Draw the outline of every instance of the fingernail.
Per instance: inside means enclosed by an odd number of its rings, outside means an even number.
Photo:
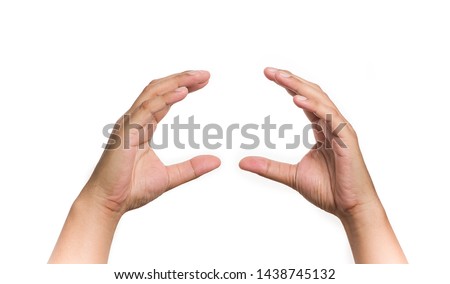
[[[274,73],[278,71],[278,69],[270,67],[269,66],[266,70],[268,71],[266,72],[273,73]]]
[[[189,70],[191,71],[187,71],[187,74],[192,75],[194,75],[200,72],[197,70]]]
[[[307,100],[307,98],[303,96],[299,95],[297,95],[296,98],[298,101],[303,101]]]
[[[175,90],[175,92],[179,93],[183,93],[188,91],[188,89],[187,88],[183,86],[184,87],[180,87]]]
[[[287,78],[291,77],[291,74],[285,73],[286,72],[281,72],[279,73],[281,77]]]

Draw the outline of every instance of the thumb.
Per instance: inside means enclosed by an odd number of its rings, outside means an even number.
[[[246,157],[240,161],[239,166],[242,169],[259,175],[264,177],[284,184],[293,188],[295,188],[296,170],[296,166],[294,165],[276,161],[272,160],[262,157],[253,157],[249,156],[251,157]]]
[[[173,165],[167,166],[167,170],[169,179],[168,191],[169,190],[182,184],[197,178],[204,174],[209,172],[219,167],[221,163],[220,159],[214,156],[208,155],[204,155],[200,156],[197,156],[189,160]]]

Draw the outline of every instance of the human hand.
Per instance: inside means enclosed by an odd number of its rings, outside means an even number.
[[[200,176],[220,166],[220,160],[213,156],[199,156],[178,164],[166,166],[161,162],[149,144],[156,126],[169,110],[172,105],[184,99],[189,92],[193,92],[204,87],[208,82],[210,75],[205,71],[189,71],[153,81],[146,87],[130,109],[117,123],[109,142],[108,147],[105,151],[82,194],[90,195],[91,199],[96,200],[101,207],[114,213],[122,214],[130,210],[143,206],[156,198],[166,191]]]
[[[108,258],[114,233],[122,215],[128,211],[142,206],[153,200],[168,190],[198,177],[220,166],[220,160],[213,156],[198,156],[178,164],[166,166],[161,162],[149,144],[156,125],[167,113],[173,104],[184,99],[189,92],[193,92],[207,85],[210,75],[205,71],[189,71],[152,81],[143,91],[132,106],[115,126],[110,138],[109,143],[91,177],[73,204],[48,263],[106,263]]]
[[[370,263],[383,262],[407,262],[404,255],[387,218],[383,207],[378,197],[362,156],[355,131],[326,94],[318,85],[307,81],[287,71],[267,67],[264,72],[267,78],[284,88],[293,96],[294,103],[303,110],[313,126],[316,144],[296,165],[275,161],[260,157],[247,157],[240,161],[240,168],[287,185],[296,190],[309,201],[320,208],[337,216],[343,224],[348,236],[353,253],[356,262]]]
[[[293,188],[303,195],[307,200],[322,209],[338,216],[343,217],[362,207],[379,201],[359,148],[356,134],[352,127],[325,93],[318,85],[307,81],[287,71],[270,68],[265,68],[265,74],[268,79],[285,88],[293,97],[294,103],[303,110],[313,126],[315,136],[317,143],[298,163],[294,165],[258,157],[246,157],[240,163],[240,168],[285,184]]]

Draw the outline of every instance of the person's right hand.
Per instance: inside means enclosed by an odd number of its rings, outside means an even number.
[[[108,258],[113,235],[122,215],[128,211],[144,206],[165,192],[177,186],[190,181],[217,168],[220,164],[220,160],[216,156],[206,155],[198,156],[186,161],[172,165],[164,165],[153,150],[149,142],[152,138],[155,127],[167,113],[172,105],[184,99],[189,93],[200,89],[207,85],[210,75],[208,71],[188,71],[152,81],[143,91],[129,110],[120,118],[111,135],[108,145],[89,180],[73,204],[50,259],[48,263],[106,263]]]
[[[110,139],[109,144],[81,195],[98,202],[99,206],[120,215],[130,210],[138,208],[150,202],[165,192],[171,189],[196,178],[215,169],[220,165],[220,161],[217,157],[209,155],[201,155],[180,163],[167,166],[162,163],[152,148],[149,142],[152,138],[155,127],[168,112],[172,105],[184,99],[189,93],[199,90],[208,84],[210,74],[206,71],[187,71],[152,81],[143,91],[128,111],[120,118]]]
[[[303,158],[300,162],[294,165],[259,157],[246,157],[240,163],[241,168],[287,185],[295,189],[314,205],[339,217],[347,231],[352,248],[364,238],[364,244],[374,244],[370,242],[381,240],[367,240],[368,226],[372,225],[381,227],[390,230],[390,226],[363,159],[358,143],[356,134],[352,127],[325,93],[318,85],[307,81],[287,71],[270,68],[265,68],[266,77],[286,89],[293,97],[294,103],[303,110],[308,118],[314,126],[315,132],[316,144]],[[368,249],[362,250],[366,253],[361,255],[361,249],[353,249],[356,262],[385,262],[386,256],[379,256],[376,250],[370,250],[370,256],[367,254]],[[406,261],[401,250],[394,256],[386,260],[390,262]],[[393,237],[388,233],[384,239]]]

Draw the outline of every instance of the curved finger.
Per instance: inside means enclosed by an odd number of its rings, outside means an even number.
[[[159,96],[176,89],[182,87],[186,87],[188,90],[188,92],[193,92],[202,88],[207,85],[210,77],[209,71],[197,70],[199,71],[187,71],[169,76],[161,79],[155,80],[146,86],[142,92],[136,100],[130,109],[132,111],[140,105],[144,101],[156,96]]]
[[[354,134],[348,123],[331,100],[329,98],[318,86],[299,77],[294,75],[288,71],[275,69],[277,70],[273,70],[267,71],[277,84],[287,89],[290,94],[294,96],[294,102],[298,107],[302,108],[310,121],[315,123],[320,119],[324,120],[327,124],[328,128],[327,131],[339,137],[350,137]],[[345,143],[341,143],[343,147]]]
[[[310,86],[319,90],[322,90],[320,86],[314,83],[296,75],[291,72],[287,70],[270,67],[268,67],[264,69],[264,73],[267,78],[272,81],[276,82],[276,74],[281,72],[284,73],[288,74],[292,76],[306,84],[310,85]]]
[[[264,72],[267,78],[272,81],[276,83],[287,90],[289,94],[293,96],[300,95],[310,99],[313,97],[319,98],[322,102],[330,105],[334,105],[327,95],[323,91],[317,84],[313,83],[302,78],[286,70],[279,69],[267,67]]]
[[[147,87],[149,92],[153,94],[160,95],[165,93],[169,90],[183,86],[187,87],[189,90],[189,92],[193,92],[203,87],[209,81],[210,77],[210,72],[203,70],[190,70],[192,71],[187,71],[154,81],[154,83],[150,83]]]
[[[335,106],[329,98],[321,89],[314,86],[297,77],[291,73],[286,71],[277,71],[274,76],[275,81],[279,85],[293,92],[294,94],[302,96],[308,99],[314,99],[319,100],[322,104],[326,104],[331,106]]]
[[[319,117],[314,114],[315,113],[309,111],[305,109],[303,109],[303,110],[309,121],[314,123],[318,121],[319,119]],[[286,89],[286,90],[290,95],[294,97],[298,95],[297,94],[290,90]],[[303,97],[299,99],[307,99]]]
[[[176,103],[182,100],[186,97],[188,93],[188,89],[185,87],[180,87],[163,95],[154,97],[150,99],[143,102],[133,113],[134,116],[136,116],[135,122],[143,125],[150,123],[159,123],[168,111],[171,106]]]
[[[323,91],[315,84],[301,78],[295,75],[288,71],[269,67],[264,70],[266,77],[279,85],[285,89],[292,97],[298,96],[297,100],[310,100],[315,99],[323,102],[328,105],[334,106]],[[312,122],[316,122],[320,118],[315,114],[314,110],[304,109],[306,117]],[[287,80],[287,78],[291,78],[294,80]]]
[[[310,100],[305,98],[301,96],[295,96],[293,99],[294,103],[300,108],[309,113],[313,113],[317,117],[325,122],[329,132],[336,136],[343,137],[348,137],[353,134],[350,127],[348,122],[336,108],[328,105],[322,104],[316,100],[312,99]]]
[[[121,131],[121,135],[124,140],[129,141],[129,146],[136,146],[148,142],[152,137],[157,125],[168,112],[173,104],[185,98],[188,93],[188,89],[185,87],[181,87],[177,89],[160,96],[153,97],[141,103],[133,112],[125,114],[121,120],[122,129]]]

